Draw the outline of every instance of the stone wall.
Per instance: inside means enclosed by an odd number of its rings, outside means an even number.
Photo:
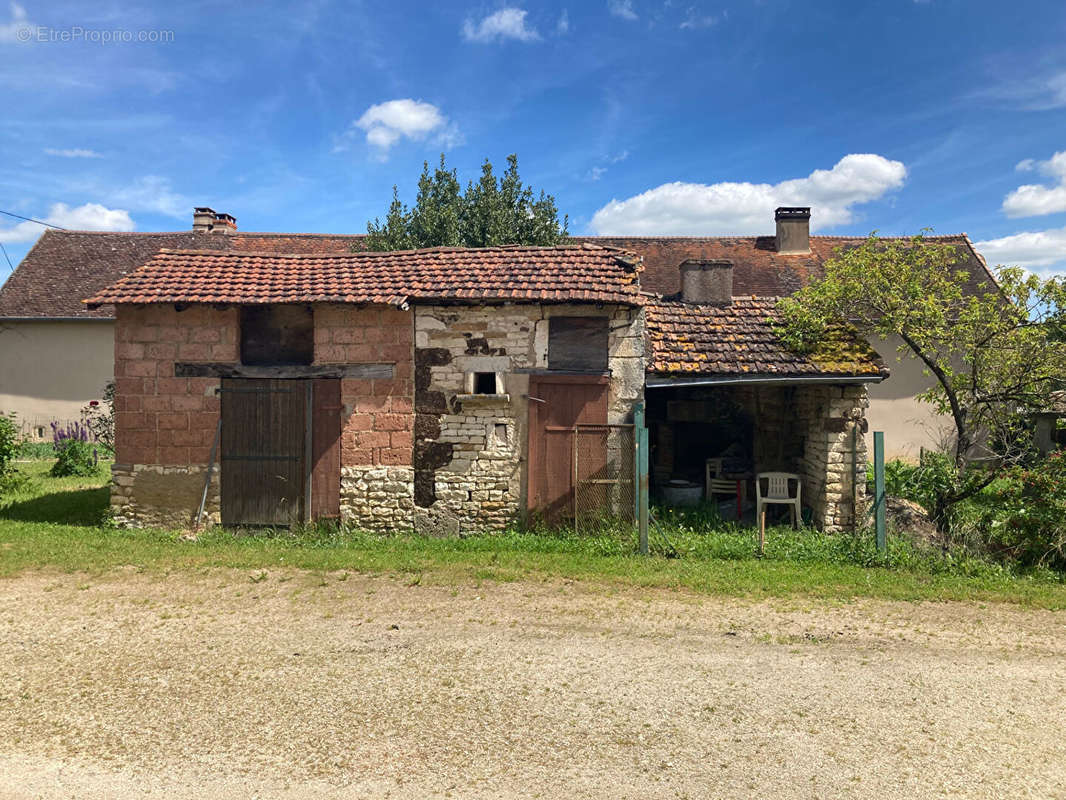
[[[206,466],[122,465],[117,463],[112,466],[112,485],[110,501],[110,515],[116,525],[133,527],[144,526],[168,528],[186,528],[193,525],[202,498],[206,474]],[[220,473],[216,468],[211,475],[202,524],[218,524],[220,520]]]
[[[552,315],[606,316],[609,321],[609,422],[631,422],[632,405],[643,394],[643,317],[638,309],[605,307],[506,305],[490,307],[433,306],[404,311],[392,308],[323,304],[315,306],[315,365],[393,363],[392,379],[342,380],[341,507],[343,520],[373,530],[417,529],[440,533],[503,528],[524,511],[524,455],[528,438],[526,397],[530,371],[547,369],[548,321]],[[218,378],[174,378],[174,362],[239,363],[239,310],[197,306],[178,313],[172,305],[161,305],[119,308],[116,323],[116,465],[112,504],[114,518],[124,524],[188,525],[196,511],[219,415]],[[466,381],[473,372],[498,372],[502,384],[497,395],[473,395]],[[208,520],[218,520],[218,476],[209,490]]]
[[[795,406],[796,428],[804,433],[805,448],[801,469],[804,476],[804,503],[812,508],[815,523],[827,531],[851,530],[856,521],[861,522],[866,509],[865,474],[867,453],[864,435],[867,429],[865,411],[869,403],[865,385],[810,385],[796,387]],[[853,472],[853,442],[855,451]]]
[[[361,529],[384,533],[396,533],[412,530],[413,496],[413,469],[408,466],[343,466],[341,473],[341,513],[343,519],[356,525]]]
[[[504,305],[487,307],[426,306],[415,310],[415,433],[414,462],[416,527],[440,533],[502,528],[521,517],[525,508],[525,455],[528,438],[528,389],[530,372],[548,369],[548,321],[553,315],[604,316],[609,318],[608,366],[611,376],[609,391],[609,423],[631,422],[633,403],[643,397],[643,316],[637,309],[538,305]],[[497,372],[502,392],[479,396],[469,392],[469,374],[480,372]]]

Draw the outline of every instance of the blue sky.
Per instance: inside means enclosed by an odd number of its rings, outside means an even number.
[[[533,3],[435,2],[431,3],[97,3],[0,4],[0,149],[0,208],[67,227],[112,230],[180,230],[189,228],[194,204],[234,214],[242,230],[364,232],[367,219],[385,212],[394,183],[409,202],[423,160],[435,161],[443,150],[465,184],[486,156],[499,166],[516,151],[524,180],[555,195],[576,233],[770,233],[776,204],[810,204],[817,233],[969,232],[992,263],[1019,263],[1041,272],[1066,272],[1066,4],[1060,0],[996,2],[976,0],[882,0],[878,2],[639,0]],[[0,238],[17,264],[41,228],[3,217]]]

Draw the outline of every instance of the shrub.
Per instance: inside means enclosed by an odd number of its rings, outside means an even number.
[[[11,491],[23,483],[25,477],[14,468],[13,461],[20,453],[20,444],[18,438],[18,430],[14,414],[0,414],[0,493]]]
[[[96,475],[99,469],[97,449],[92,442],[93,438],[85,422],[73,422],[64,427],[53,421],[53,445],[57,460],[50,470],[52,477],[87,476]]]
[[[980,523],[980,530],[991,550],[1001,557],[1026,565],[1044,565],[1061,569],[1066,567],[1066,453],[1057,450],[1033,468],[1015,468],[991,490],[994,501],[985,510]]]
[[[89,476],[96,475],[99,471],[98,456],[97,449],[88,442],[72,439],[57,447],[57,459],[49,473],[54,477]]]
[[[885,485],[887,494],[916,502],[923,506],[931,515],[934,511],[937,495],[949,488],[954,478],[954,469],[950,459],[946,454],[934,451],[922,451],[918,465],[897,459],[885,463]],[[871,464],[868,468],[868,481],[872,493],[873,473]]]
[[[11,462],[19,455],[20,449],[17,427],[14,414],[0,414],[0,474],[7,472],[11,468]]]

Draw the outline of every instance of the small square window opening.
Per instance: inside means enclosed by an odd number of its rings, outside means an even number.
[[[496,374],[493,372],[475,372],[474,379],[473,394],[496,394]]]

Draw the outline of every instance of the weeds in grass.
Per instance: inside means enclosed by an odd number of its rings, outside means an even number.
[[[635,534],[629,525],[607,525],[590,534],[541,527],[442,539],[427,538],[407,533],[385,535],[327,525],[278,530],[209,529],[190,541],[180,531],[110,529],[99,524],[108,503],[104,479],[48,478],[46,463],[41,463],[30,487],[0,503],[0,575],[41,567],[93,571],[128,565],[144,570],[198,570],[220,567],[243,569],[253,584],[287,568],[339,573],[338,581],[353,573],[400,575],[411,587],[457,580],[586,579],[644,586],[671,586],[727,595],[803,595],[842,599],[858,596],[1012,601],[1053,608],[1066,608],[1066,587],[1062,574],[1045,569],[1027,571],[955,551],[947,552],[903,538],[891,538],[887,554],[878,552],[871,532],[852,535],[773,527],[767,531],[765,553],[759,556],[756,531],[720,521],[710,509],[659,513],[661,528],[680,558],[640,557]],[[668,549],[653,537],[654,552],[664,556]]]

